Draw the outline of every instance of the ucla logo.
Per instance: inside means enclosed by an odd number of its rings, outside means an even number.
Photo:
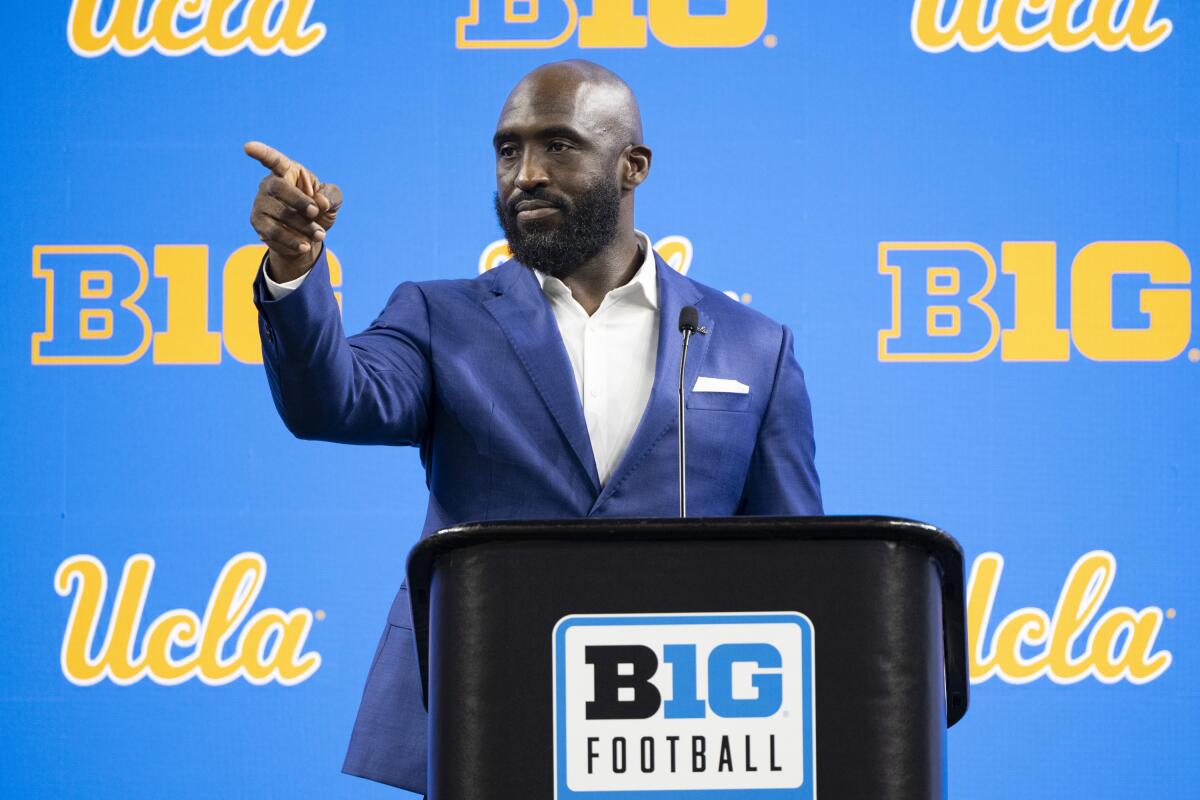
[[[1153,606],[1137,609],[1122,605],[1101,612],[1101,608],[1115,580],[1118,562],[1111,552],[1096,550],[1080,556],[1069,571],[1052,613],[1034,606],[1015,609],[993,624],[992,617],[1005,559],[998,553],[990,552],[980,555],[972,566],[967,589],[967,617],[971,682],[980,683],[995,677],[1009,684],[1024,684],[1043,678],[1059,684],[1073,684],[1090,677],[1104,684],[1123,682],[1143,685],[1161,676],[1172,664],[1172,653],[1156,645],[1165,619],[1174,615],[1174,610]]]
[[[74,596],[62,643],[60,661],[63,674],[73,684],[88,686],[107,680],[124,687],[147,678],[158,684],[173,685],[195,678],[208,685],[222,685],[240,678],[258,686],[272,682],[290,686],[306,680],[320,667],[321,655],[303,650],[315,615],[310,610],[266,608],[250,613],[266,579],[266,562],[259,553],[242,553],[230,559],[219,574],[202,616],[189,609],[171,609],[159,615],[141,631],[142,619],[155,569],[153,557],[138,553],[127,560],[108,615],[107,631],[101,632],[101,611],[107,594],[108,576],[103,564],[91,555],[77,555],[63,561],[54,576],[54,587],[59,596]]]
[[[247,49],[259,56],[280,52],[293,57],[314,49],[323,39],[327,30],[323,24],[307,22],[315,0],[151,0],[143,11],[144,0],[73,0],[68,18],[67,37],[72,50],[82,57],[96,57],[112,50],[123,56],[137,56],[152,49],[163,55],[180,56],[202,49],[210,55],[225,56]]]
[[[1171,34],[1173,26],[1168,19],[1154,19],[1159,0],[915,0],[911,20],[912,39],[922,50],[937,53],[957,47],[973,52],[983,51],[997,44],[1011,51],[1027,51],[1046,45],[1060,51],[1069,52],[1093,45],[1110,52],[1126,48],[1139,52],[1157,47]]]
[[[891,280],[891,324],[878,333],[878,359],[887,362],[978,361],[999,348],[1002,361],[1067,361],[1073,349],[1095,361],[1163,361],[1176,358],[1189,348],[1192,319],[1192,276],[1189,259],[1177,245],[1162,241],[1108,241],[1089,244],[1076,253],[1070,267],[1069,298],[1069,327],[1058,321],[1057,252],[1054,242],[1003,242],[1000,251],[1000,268],[990,252],[971,242],[882,242],[878,249],[878,271]],[[997,291],[998,271],[1009,277],[1004,292]],[[1011,308],[1011,326],[1002,326],[1000,312]],[[1200,361],[1200,350],[1192,349],[1188,357]]]
[[[692,264],[694,251],[692,242],[686,237],[678,235],[670,235],[661,238],[653,244],[653,249],[671,269],[683,275],[688,275]],[[500,239],[488,244],[482,251],[478,260],[478,273],[482,274],[493,269],[513,257],[506,240]],[[751,301],[751,295],[730,290],[724,290],[724,294],[735,301],[747,304]]]
[[[687,276],[692,263],[694,249],[691,241],[683,236],[672,235],[661,238],[653,244],[653,248],[674,271]],[[478,273],[482,274],[513,258],[506,239],[499,239],[488,244],[483,250],[478,260]],[[740,299],[732,293],[727,293],[734,299]]]
[[[555,754],[556,798],[618,798],[630,792],[671,792],[671,798],[715,791],[737,792],[737,797],[815,798],[815,749],[813,628],[807,617],[794,611],[749,614],[573,615],[561,619],[554,632]]]
[[[582,14],[577,0],[470,0],[469,13],[456,19],[456,47],[460,49],[547,49],[565,44],[578,31],[578,45],[583,48],[645,48],[650,34],[662,44],[672,47],[738,48],[748,45],[759,39],[765,29],[767,17],[767,0],[726,0],[723,14],[693,14],[688,0],[646,0],[647,15],[634,14],[634,0],[591,0],[590,13]]]

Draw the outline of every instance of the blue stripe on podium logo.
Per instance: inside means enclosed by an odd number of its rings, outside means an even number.
[[[555,774],[555,798],[650,800],[685,797],[689,800],[811,800],[816,797],[813,626],[804,614],[788,612],[672,614],[570,615],[559,620],[553,635]]]

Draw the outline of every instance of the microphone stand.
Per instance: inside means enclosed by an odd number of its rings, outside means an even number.
[[[688,306],[683,309],[680,316],[679,328],[682,333],[682,349],[679,372],[678,395],[678,464],[679,486],[679,518],[686,518],[687,514],[686,500],[685,407],[685,398],[686,394],[685,375],[686,355],[692,333],[707,334],[707,330],[698,325],[698,313],[694,307]]]

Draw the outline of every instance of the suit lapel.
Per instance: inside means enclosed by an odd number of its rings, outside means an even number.
[[[697,305],[703,296],[692,283],[677,273],[655,253],[660,316],[654,382],[643,416],[625,453],[593,506],[593,510],[605,500],[614,488],[633,472],[652,447],[677,425],[679,364],[682,351],[682,337],[678,330],[679,311],[686,305]],[[698,306],[701,325],[709,331],[709,335],[693,335],[689,344],[684,386],[690,391],[700,373],[714,325],[713,320]]]
[[[513,259],[494,270],[493,296],[482,303],[496,320],[529,376],[563,436],[573,451],[592,485],[594,493],[600,493],[600,482],[572,366],[552,311],[533,273]]]

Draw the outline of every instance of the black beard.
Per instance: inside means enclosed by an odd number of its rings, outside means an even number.
[[[615,181],[600,179],[585,188],[573,204],[538,192],[522,193],[509,204],[501,201],[497,192],[494,196],[494,205],[499,223],[504,232],[512,254],[524,266],[563,280],[572,274],[614,240],[618,227],[620,208],[620,189]],[[534,222],[521,229],[514,206],[517,201],[535,199],[554,204],[563,218],[557,225],[543,227]]]

